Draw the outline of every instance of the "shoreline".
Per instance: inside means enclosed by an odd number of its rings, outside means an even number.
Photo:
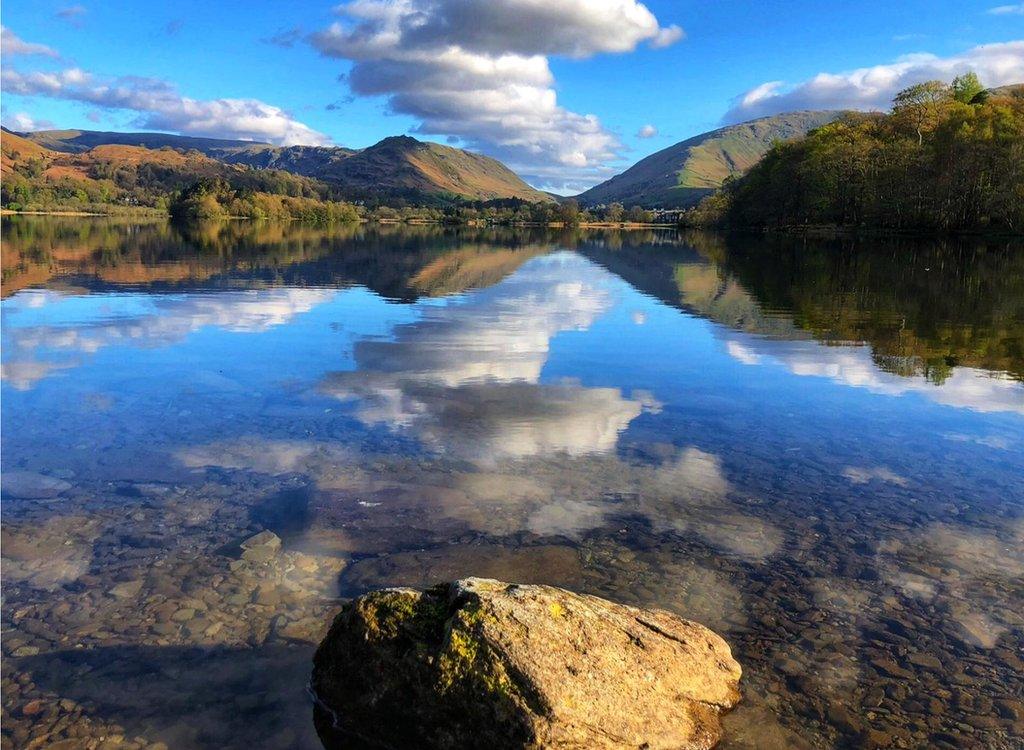
[[[830,239],[885,240],[897,239],[920,240],[967,239],[1013,239],[1024,240],[1024,231],[1016,232],[1003,230],[983,231],[941,231],[899,230],[876,228],[820,225],[771,227],[703,226],[681,224],[678,229],[688,231],[719,232],[733,234],[797,237],[826,240]]]
[[[420,226],[475,227],[546,228],[567,230],[580,229],[634,230],[651,229],[675,229],[679,231],[706,231],[741,234],[774,235],[826,240],[832,239],[877,240],[905,239],[910,240],[972,239],[987,240],[1024,240],[1024,231],[1018,232],[1001,230],[988,232],[982,231],[938,232],[824,225],[765,227],[698,226],[672,223],[600,222],[585,222],[569,225],[559,222],[522,222],[502,223],[472,220],[461,222],[415,218],[406,220],[398,219],[379,220],[360,218],[356,223],[395,226],[401,225]],[[133,210],[109,213],[82,211],[18,211],[2,208],[0,212],[1,217],[28,216],[41,216],[83,218],[157,219],[172,220],[169,214],[151,210]],[[206,221],[303,222],[298,218],[255,219],[243,216],[229,216]]]
[[[371,223],[383,225],[458,226],[489,227],[543,227],[565,229],[611,229],[630,230],[658,228],[663,229],[681,229],[676,223],[647,223],[625,222],[620,223],[600,222],[588,222],[569,225],[559,222],[542,223],[538,222],[529,222],[499,223],[482,221],[451,222],[442,220],[414,219],[407,220],[395,219],[377,220],[362,218],[357,223]],[[172,220],[169,214],[155,211],[131,211],[107,213],[80,211],[15,211],[5,208],[0,210],[0,216],[33,216],[123,218],[147,218]],[[303,221],[296,218],[258,219],[242,216],[228,216],[206,221],[253,221],[282,222]]]

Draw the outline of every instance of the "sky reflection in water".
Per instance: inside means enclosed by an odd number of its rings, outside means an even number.
[[[4,655],[52,695],[94,702],[93,718],[175,745],[237,744],[272,735],[283,745],[315,743],[295,678],[263,686],[265,726],[208,710],[186,730],[188,707],[139,707],[97,677],[60,675],[61,659],[92,659],[92,671],[119,662],[133,691],[160,694],[142,675],[180,649],[199,644],[242,671],[275,663],[283,674],[299,675],[336,596],[384,584],[417,585],[468,574],[561,584],[629,602],[670,608],[723,631],[745,666],[747,701],[731,720],[733,746],[832,746],[876,731],[908,744],[954,738],[998,747],[1019,732],[1024,512],[1020,473],[1024,465],[1024,285],[1019,249],[949,246],[861,247],[647,233],[561,235],[538,232],[214,227],[181,236],[168,227],[45,220],[4,224],[3,361],[5,624],[16,636]],[[283,536],[290,569],[250,572],[230,546],[264,527]],[[97,624],[91,631],[60,613],[62,600],[86,609]],[[170,606],[197,611],[203,627],[160,617]],[[199,680],[186,680],[197,704],[207,695]],[[4,697],[14,715],[28,697]],[[23,628],[43,622],[46,638]],[[113,625],[130,608],[136,620]]]

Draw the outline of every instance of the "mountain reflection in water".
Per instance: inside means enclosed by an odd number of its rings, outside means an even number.
[[[1024,254],[1019,247],[969,243],[853,243],[694,234],[368,226],[325,228],[233,222],[177,229],[165,222],[20,217],[3,221],[3,417],[4,733],[15,746],[70,737],[124,736],[127,745],[317,747],[304,688],[312,649],[344,596],[382,585],[422,585],[470,574],[561,585],[626,602],[671,609],[722,631],[744,665],[745,702],[729,719],[730,747],[828,747],[853,744],[1013,747],[1023,729],[1024,576]],[[265,528],[283,537],[283,550],[257,558],[237,544]]]

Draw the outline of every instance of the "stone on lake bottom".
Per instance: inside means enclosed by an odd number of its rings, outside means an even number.
[[[34,472],[18,470],[4,471],[0,477],[0,489],[4,495],[27,499],[44,499],[53,498],[70,489],[72,485],[64,480]]]
[[[244,550],[248,550],[260,547],[265,547],[276,551],[280,549],[282,544],[281,539],[275,534],[267,529],[252,536],[240,543],[240,547]]]
[[[109,594],[113,597],[119,599],[132,599],[139,595],[143,585],[143,580],[134,580],[117,584],[109,590]]]
[[[269,530],[264,530],[240,543],[242,551],[241,558],[247,562],[260,563],[266,563],[273,559],[281,551],[282,541],[278,536]]]
[[[723,639],[705,627],[665,611],[634,608],[548,586],[511,584],[475,577],[421,591],[391,588],[366,594],[345,605],[315,655],[312,685],[317,697],[316,726],[327,749],[350,747],[353,740],[384,748],[597,748],[634,747],[706,750],[721,739],[721,715],[738,703],[741,670]]]

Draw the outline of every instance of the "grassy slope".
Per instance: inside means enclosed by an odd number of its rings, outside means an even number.
[[[680,207],[694,204],[702,197],[721,185],[726,176],[743,173],[756,163],[776,140],[786,140],[803,135],[810,130],[842,116],[840,111],[810,111],[790,113],[758,119],[708,132],[673,145],[642,160],[621,174],[581,194],[578,199],[585,205],[607,204],[612,202],[649,207]]]
[[[0,172],[5,176],[13,171],[14,165],[23,160],[40,159],[47,163],[56,155],[49,150],[8,130],[4,129],[0,135]]]

